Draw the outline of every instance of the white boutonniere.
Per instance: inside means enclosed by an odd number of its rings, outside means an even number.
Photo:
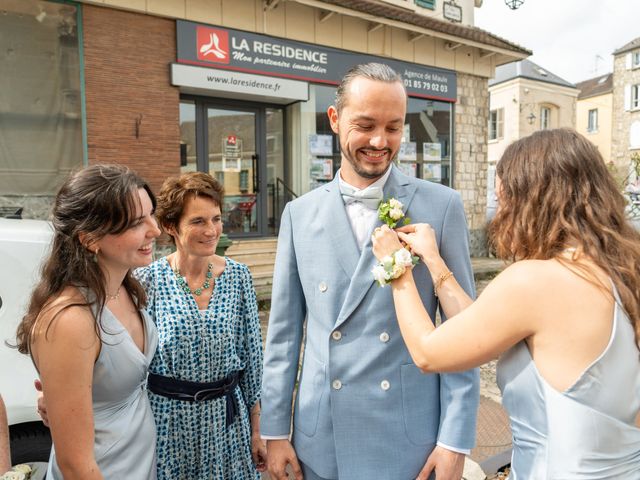
[[[401,202],[394,198],[390,198],[387,202],[383,201],[378,205],[378,215],[379,219],[392,229],[396,227],[401,219],[403,225],[410,223],[411,219],[405,216],[403,209],[404,207]]]

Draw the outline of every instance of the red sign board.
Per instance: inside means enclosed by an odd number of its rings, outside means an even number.
[[[228,32],[225,30],[201,26],[197,26],[197,58],[208,62],[229,64],[229,43]]]

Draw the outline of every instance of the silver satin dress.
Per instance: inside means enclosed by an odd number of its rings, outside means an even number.
[[[503,395],[503,405],[509,413],[513,437],[512,470],[508,480],[640,480],[640,429],[635,426],[635,418],[640,409],[640,353],[634,339],[634,331],[616,293],[616,303],[611,337],[606,349],[581,375],[573,386],[561,393],[549,385],[538,372],[525,342],[521,342],[505,353],[498,363],[498,383]]]
[[[127,331],[106,307],[102,315],[103,328],[101,350],[93,370],[93,403],[95,431],[94,453],[98,466],[105,480],[140,479],[156,479],[156,429],[146,389],[146,381],[149,364],[155,352],[158,340],[156,327],[145,312],[141,312],[145,328],[144,354],[140,351]],[[55,449],[52,448],[47,479],[64,479],[56,463]]]

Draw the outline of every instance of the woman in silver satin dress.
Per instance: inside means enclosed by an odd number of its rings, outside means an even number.
[[[449,319],[436,329],[420,302],[412,274],[407,272],[392,282],[393,297],[403,337],[417,366],[426,372],[453,371],[478,366],[499,356],[498,379],[513,432],[512,480],[578,479],[587,480],[640,479],[640,234],[632,228],[625,217],[625,201],[596,147],[571,129],[540,131],[509,146],[498,164],[496,187],[500,206],[490,228],[490,237],[499,257],[514,262],[489,284],[475,303],[462,290],[439,255],[440,241],[426,223],[400,228],[397,234],[385,227],[374,233],[374,252],[380,260],[406,244],[427,264],[441,307]]]
[[[54,238],[51,253],[45,262],[41,279],[33,292],[27,312],[18,329],[18,347],[22,353],[30,353],[39,372],[47,403],[48,420],[54,444],[46,477],[54,480],[147,479],[156,479],[155,425],[145,387],[148,368],[158,343],[155,325],[142,310],[146,301],[144,290],[131,274],[131,269],[147,265],[152,261],[152,243],[160,233],[154,215],[155,201],[148,184],[124,167],[95,165],[81,170],[70,177],[58,192],[53,209]]]

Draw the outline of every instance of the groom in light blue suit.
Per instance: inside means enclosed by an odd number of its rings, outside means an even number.
[[[465,455],[474,445],[479,386],[477,370],[446,374],[422,374],[413,363],[398,328],[390,289],[376,286],[371,271],[376,261],[371,249],[371,233],[380,223],[375,208],[381,197],[399,199],[412,221],[429,223],[437,233],[442,256],[462,287],[473,296],[473,280],[468,251],[468,234],[460,195],[447,187],[406,176],[391,164],[400,147],[406,110],[407,97],[400,77],[388,67],[379,63],[355,66],[344,78],[336,93],[336,105],[328,109],[332,128],[339,138],[342,155],[341,169],[332,182],[289,203],[283,214],[278,243],[263,379],[261,433],[267,441],[268,468],[273,480],[286,479],[285,466],[290,465],[296,478],[355,480],[391,480],[426,479],[435,472],[438,480],[461,479]],[[430,277],[423,263],[416,267],[416,281],[427,311],[433,319],[438,304]],[[304,352],[291,428],[292,406],[303,337]]]

